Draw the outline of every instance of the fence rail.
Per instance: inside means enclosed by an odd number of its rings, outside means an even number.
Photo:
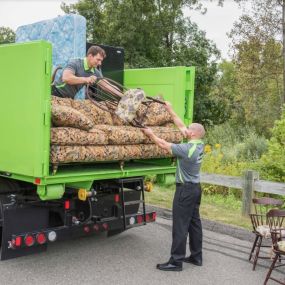
[[[251,210],[252,203],[251,203],[254,192],[259,192],[271,194],[285,195],[285,183],[281,183],[262,180],[259,180],[259,176],[258,172],[250,170],[246,170],[244,176],[245,177],[240,177],[221,175],[215,174],[201,173],[201,182],[203,183],[229,187],[243,190],[242,207],[242,215],[248,215]]]

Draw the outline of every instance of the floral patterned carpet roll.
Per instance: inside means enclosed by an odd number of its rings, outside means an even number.
[[[57,128],[52,128],[51,131],[51,144],[60,145],[104,145],[108,144],[108,138],[105,132],[101,131],[98,129],[92,129],[88,132],[80,129],[63,127],[59,127]]]
[[[89,100],[74,100],[67,98],[61,98],[52,96],[52,119],[51,138],[50,161],[54,166],[65,163],[88,162],[126,161],[134,159],[143,159],[171,157],[171,154],[156,145],[143,133],[142,129],[126,125],[116,114],[112,114],[99,108]],[[180,143],[183,138],[181,132],[173,126],[171,116],[165,108],[165,106],[155,102],[151,102],[147,107],[141,105],[137,112],[138,118],[140,118],[145,125],[151,126],[155,134],[159,137],[173,143]]]
[[[52,105],[52,123],[54,126],[63,127],[71,127],[80,129],[84,130],[88,130],[92,128],[94,124],[89,118],[80,112],[70,107],[62,105]]]
[[[77,162],[89,162],[112,161],[116,161],[137,159],[146,158],[153,158],[170,157],[171,155],[164,150],[153,144],[147,145],[127,145],[123,146],[118,145],[96,146],[66,146],[52,145],[51,150],[50,157],[51,163],[55,164]]]

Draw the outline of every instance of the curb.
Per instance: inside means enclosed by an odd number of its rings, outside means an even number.
[[[251,231],[243,228],[226,224],[205,219],[201,219],[203,229],[219,233],[224,235],[228,235],[239,239],[249,241],[253,240],[254,237]],[[159,206],[146,205],[147,210],[150,211],[155,211],[159,217],[170,220],[172,219],[172,211],[169,209],[158,207]]]

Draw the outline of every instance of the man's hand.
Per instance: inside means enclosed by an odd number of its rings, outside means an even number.
[[[93,75],[89,77],[85,77],[85,84],[94,84],[96,82],[97,78],[97,77]]]
[[[147,136],[152,137],[154,134],[152,130],[153,129],[147,128],[145,128],[141,130],[147,135]]]
[[[157,145],[163,149],[168,150],[166,151],[171,152],[171,146],[172,144],[160,138],[155,135],[152,129],[148,128],[141,129],[144,133],[146,135]]]
[[[165,107],[167,110],[167,111],[171,113],[173,111],[171,103],[167,101],[165,101]]]

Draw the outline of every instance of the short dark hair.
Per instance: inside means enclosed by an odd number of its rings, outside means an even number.
[[[96,54],[100,54],[104,59],[106,57],[106,53],[105,50],[98,46],[92,46],[88,49],[87,53],[87,57],[90,53],[93,56],[98,55]]]

